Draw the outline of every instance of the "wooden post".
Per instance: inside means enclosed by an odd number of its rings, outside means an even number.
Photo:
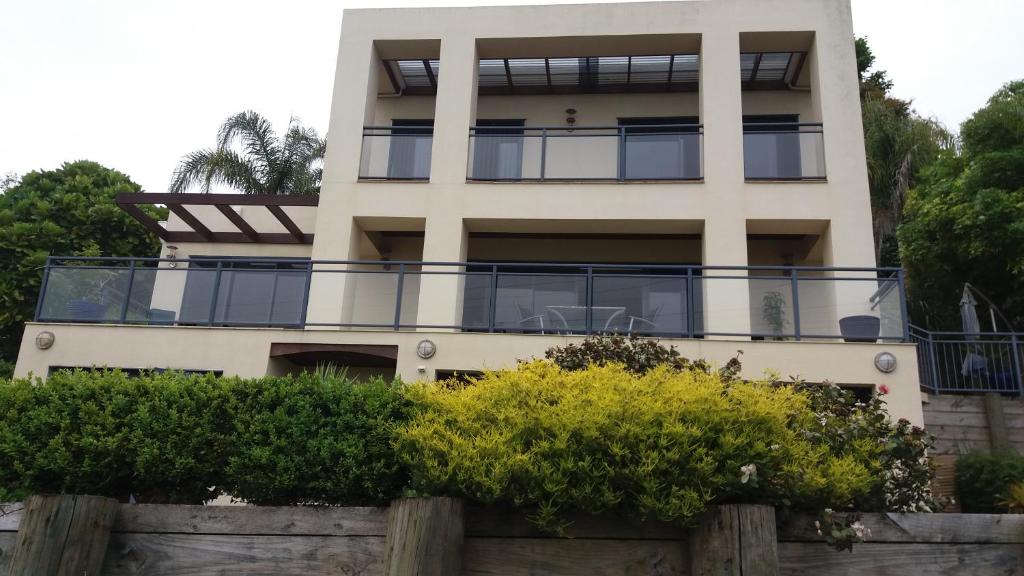
[[[779,576],[779,570],[774,507],[759,505],[723,505],[710,508],[697,528],[693,529],[689,541],[692,576]]]
[[[1000,393],[986,393],[984,399],[984,407],[989,430],[991,443],[993,452],[1001,452],[1007,450],[1010,446],[1008,430],[1006,424],[1005,414],[1003,406],[1003,399]]]
[[[392,502],[389,510],[385,552],[385,576],[451,576],[460,574],[464,533],[464,505],[462,499],[448,498],[403,498]]]
[[[95,496],[73,495],[45,496],[34,495],[26,499],[11,563],[10,576],[100,576],[103,562],[117,509],[117,500]]]

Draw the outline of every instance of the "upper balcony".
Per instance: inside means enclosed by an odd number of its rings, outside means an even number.
[[[477,39],[474,104],[465,111],[472,115],[465,161],[467,182],[603,182],[704,181],[704,131],[719,129],[702,122],[702,49],[699,35],[682,35],[557,39],[517,42],[512,39]],[[744,171],[746,181],[813,181],[826,179],[823,127],[813,93],[813,35],[806,33],[740,34],[741,53],[735,55],[742,103],[742,159],[735,169]],[[435,103],[448,72],[434,45],[422,44],[418,53],[384,43],[378,43],[378,98],[368,103],[358,176],[361,180],[428,181],[435,154],[454,155],[453,149],[435,150]]]

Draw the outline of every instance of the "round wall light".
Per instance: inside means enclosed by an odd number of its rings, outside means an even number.
[[[879,352],[874,359],[874,366],[880,371],[884,373],[891,373],[895,371],[897,367],[897,359],[891,352]]]
[[[434,342],[428,339],[426,339],[419,342],[416,347],[416,352],[419,357],[424,359],[428,359],[434,356],[436,352],[436,346]]]
[[[35,339],[35,344],[39,350],[46,350],[52,347],[55,342],[55,335],[49,331],[43,331],[38,334]]]

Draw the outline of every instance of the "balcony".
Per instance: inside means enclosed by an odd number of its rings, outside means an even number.
[[[405,124],[393,126],[364,126],[359,174],[359,178],[363,180],[429,181],[433,130],[432,121],[409,122]]]
[[[471,181],[519,181],[532,182],[555,181],[617,181],[700,180],[702,176],[702,126],[698,124],[646,124],[642,125],[530,127],[491,124],[474,126],[470,130],[470,150],[467,179]]]
[[[624,333],[678,338],[735,337],[770,340],[843,339],[858,341],[903,341],[908,339],[902,276],[896,269],[752,266],[748,267],[542,263],[455,263],[356,261],[315,261],[292,259],[193,258],[188,260],[77,258],[52,258],[47,265],[36,315],[37,322],[296,328],[319,326],[353,329],[438,329],[477,332],[565,334]],[[457,278],[458,317],[445,324],[423,324],[417,320],[421,283],[437,277]],[[324,302],[309,301],[312,284],[343,288],[349,307],[336,322],[307,322],[307,308],[312,315]],[[720,329],[739,318],[751,328],[741,332]],[[840,327],[860,326],[856,334]]]
[[[826,179],[823,132],[821,123],[776,122],[744,122],[744,163],[745,179],[749,181],[822,181]]]

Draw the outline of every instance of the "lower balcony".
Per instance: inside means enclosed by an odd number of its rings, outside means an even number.
[[[302,259],[202,258],[182,260],[83,258],[54,258],[48,262],[36,314],[36,322],[370,330],[431,330],[539,334],[633,334],[674,338],[725,338],[779,340],[907,341],[908,337],[902,274],[896,269],[771,266],[732,267],[691,265],[474,262],[440,263],[412,261],[313,261]]]

